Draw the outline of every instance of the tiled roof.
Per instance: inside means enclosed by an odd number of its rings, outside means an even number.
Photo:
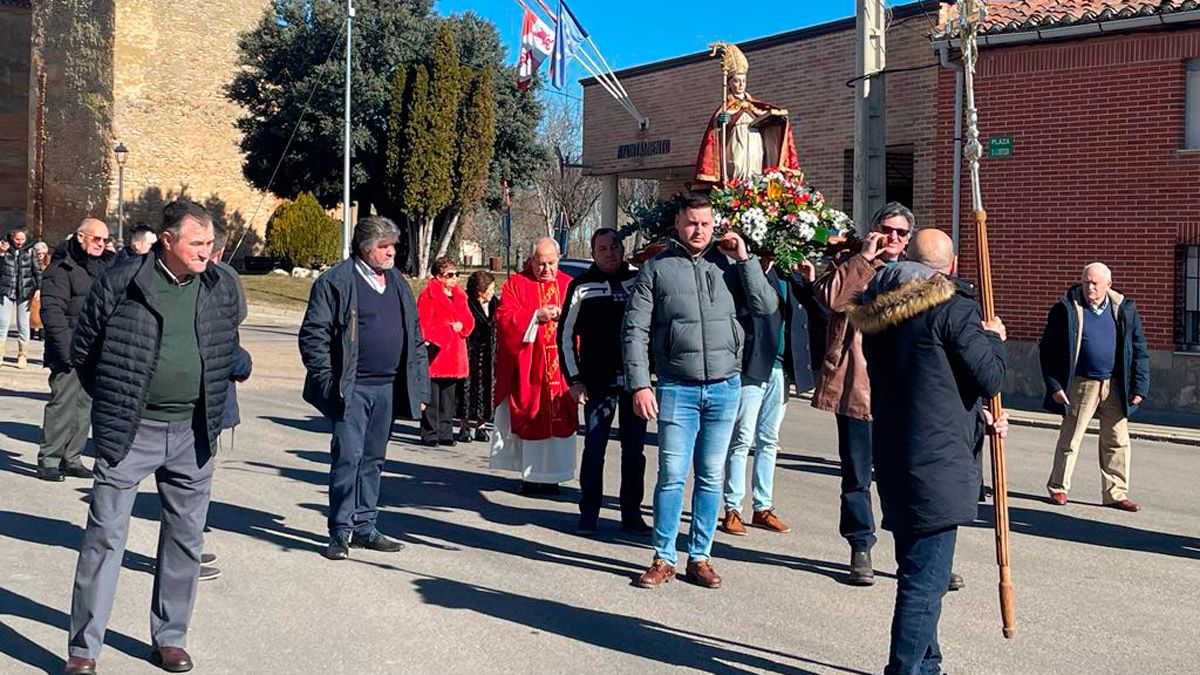
[[[1200,0],[994,0],[985,3],[987,14],[981,33],[994,34],[1024,32],[1042,29],[1059,28],[1091,23],[1171,14],[1181,12],[1200,10]]]

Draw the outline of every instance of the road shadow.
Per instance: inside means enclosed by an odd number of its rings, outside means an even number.
[[[331,423],[327,418],[320,416],[308,416],[301,419],[264,415],[257,419],[265,420],[292,429],[313,433],[329,434],[333,431]]]
[[[13,659],[46,673],[61,673],[65,664],[65,659],[20,634],[5,622],[0,622],[0,652]],[[0,586],[0,616],[11,616],[33,621],[58,629],[65,635],[69,630],[69,617],[66,613],[41,604]],[[149,644],[110,628],[105,633],[104,645],[142,661],[149,656],[151,649]]]
[[[1140,529],[1123,525],[1080,518],[1058,512],[1009,506],[1010,531],[1021,534],[1093,545],[1108,548],[1114,548],[1200,560],[1200,539],[1186,536]],[[994,520],[994,507],[990,504],[979,504],[979,519],[970,526],[990,528]]]
[[[492,618],[522,625],[534,630],[557,635],[589,645],[646,659],[654,663],[712,673],[770,672],[791,675],[810,675],[816,671],[790,665],[785,661],[795,661],[855,675],[870,675],[865,672],[770,650],[677,629],[654,621],[568,605],[554,601],[530,597],[435,577],[418,579],[413,583],[425,603],[450,609],[469,610]]]
[[[286,551],[303,551],[317,553],[323,552],[328,541],[325,535],[289,527],[285,524],[283,515],[213,500],[209,507],[207,523],[210,529],[238,534],[268,542]],[[161,503],[156,493],[143,492],[138,494],[134,504],[133,516],[158,522],[161,515]]]
[[[0,398],[22,398],[44,402],[49,401],[50,396],[49,392],[16,390],[0,387]]]
[[[787,469],[822,475],[837,477],[841,476],[840,462],[822,457],[787,453],[778,453],[777,458],[777,468]]]
[[[85,528],[70,522],[31,514],[0,510],[0,535],[11,538],[43,546],[61,547],[77,553]],[[138,572],[154,573],[154,558],[127,550],[122,561],[122,567]]]
[[[0,422],[0,434],[7,437],[12,440],[25,443],[35,444],[39,444],[41,440],[41,427],[37,425],[22,422],[10,421]]]
[[[27,477],[37,477],[36,464],[24,461],[20,453],[13,452],[6,450],[0,450],[0,471],[8,472]]]

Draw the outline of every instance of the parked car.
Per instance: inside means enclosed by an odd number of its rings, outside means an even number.
[[[591,266],[593,261],[590,259],[584,259],[562,258],[559,262],[559,269],[564,273],[573,278],[580,276]]]

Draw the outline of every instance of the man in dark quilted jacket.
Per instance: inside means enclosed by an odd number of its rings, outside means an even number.
[[[209,266],[214,236],[212,217],[199,204],[180,199],[164,207],[161,239],[148,254],[112,266],[93,286],[74,333],[71,356],[82,385],[92,398],[93,441],[97,456],[91,504],[76,571],[71,609],[67,674],[94,673],[112,606],[132,508],[141,481],[154,474],[162,509],[150,622],[153,663],[170,672],[185,672],[193,667],[185,647],[200,569],[203,535],[217,445],[237,344],[237,328],[244,315],[236,279]]]

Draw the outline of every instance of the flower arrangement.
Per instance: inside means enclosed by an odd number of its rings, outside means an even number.
[[[778,264],[786,269],[806,259],[819,257],[833,240],[844,237],[853,229],[851,219],[844,213],[826,205],[824,197],[820,192],[805,185],[803,172],[786,169],[769,169],[762,174],[724,188],[716,187],[710,195],[719,227],[727,228],[742,234],[751,249],[773,254]]]

